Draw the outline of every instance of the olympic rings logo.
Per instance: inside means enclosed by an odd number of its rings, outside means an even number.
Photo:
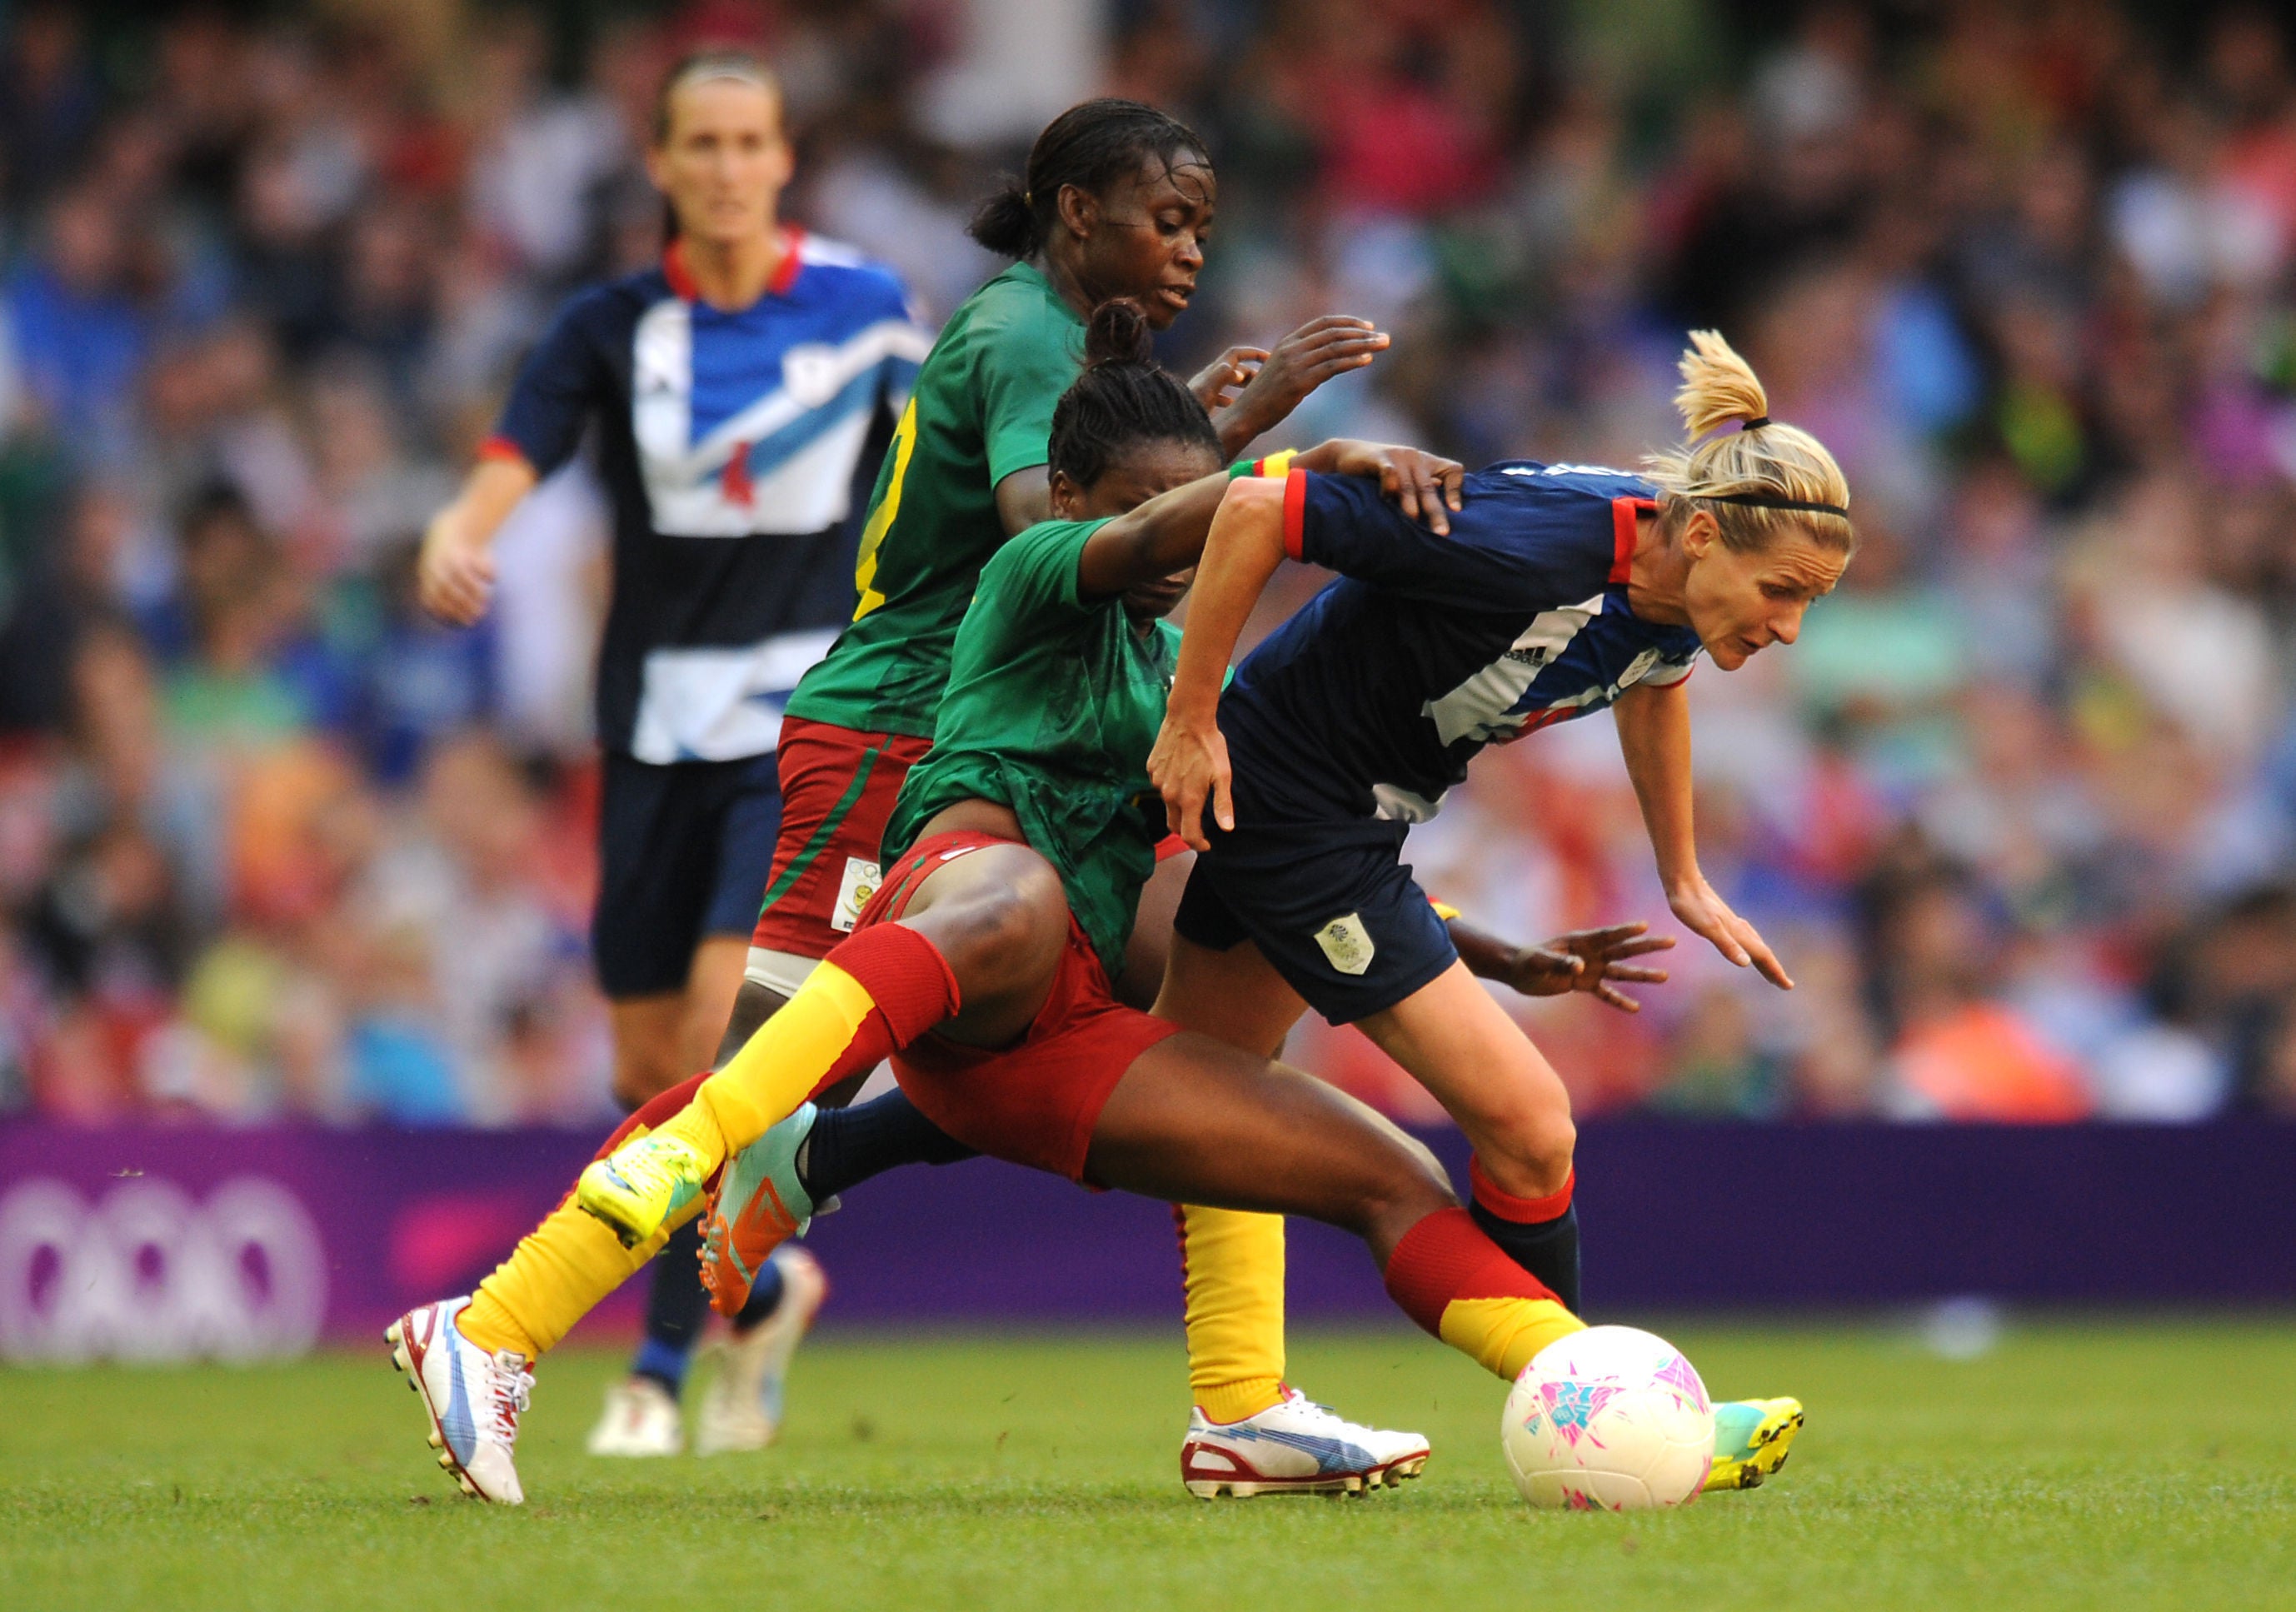
[[[327,1301],[327,1264],[319,1231],[297,1198],[272,1181],[244,1175],[222,1183],[200,1204],[170,1181],[137,1178],[113,1187],[94,1205],[65,1182],[42,1177],[24,1181],[0,1196],[0,1360],[73,1362],[101,1359],[155,1362],[207,1357],[236,1362],[297,1356],[308,1351],[319,1335]]]

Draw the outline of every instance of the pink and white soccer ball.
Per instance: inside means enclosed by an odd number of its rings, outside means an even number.
[[[1502,1449],[1519,1491],[1534,1507],[1620,1510],[1679,1506],[1698,1495],[1713,1456],[1714,1417],[1710,1402],[1696,1371],[1673,1346],[1652,1333],[1623,1326],[1596,1326],[1560,1339],[1541,1351],[1521,1372],[1508,1396],[1502,1423]]]

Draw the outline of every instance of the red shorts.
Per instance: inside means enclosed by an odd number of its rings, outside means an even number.
[[[1110,1093],[1139,1055],[1177,1032],[1178,1027],[1117,1002],[1097,955],[1071,916],[1066,946],[1046,1004],[1019,1042],[998,1049],[972,1047],[928,1034],[892,1058],[894,1075],[916,1108],[949,1135],[982,1152],[1082,1182],[1092,1133]],[[914,846],[887,873],[882,888],[860,915],[860,928],[897,919],[925,876],[955,857],[1008,840],[970,831],[934,835]]]
[[[782,817],[771,870],[751,941],[752,946],[819,960],[856,927],[859,912],[878,887],[880,845],[898,790],[908,772],[930,749],[929,739],[856,731],[790,716],[783,721],[779,745]]]

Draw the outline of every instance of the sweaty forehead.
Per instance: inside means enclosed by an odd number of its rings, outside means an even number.
[[[1185,150],[1145,160],[1131,182],[1132,195],[1144,207],[1152,209],[1176,201],[1195,208],[1209,208],[1217,201],[1217,177],[1208,160],[1199,152]]]

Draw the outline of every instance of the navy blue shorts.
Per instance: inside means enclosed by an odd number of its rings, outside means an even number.
[[[1222,953],[1249,939],[1311,1007],[1333,1025],[1350,1023],[1398,1004],[1447,970],[1458,956],[1447,928],[1399,857],[1408,824],[1375,820],[1256,825],[1243,819],[1240,803],[1238,828],[1226,832],[1208,827],[1211,850],[1198,856],[1174,920],[1174,932],[1197,945]]]
[[[776,757],[772,754],[741,760],[653,765],[609,751],[604,758],[601,816],[601,882],[591,936],[598,981],[610,999],[650,995],[685,988],[697,943],[713,934],[747,937],[757,920],[778,835],[782,805]]]

